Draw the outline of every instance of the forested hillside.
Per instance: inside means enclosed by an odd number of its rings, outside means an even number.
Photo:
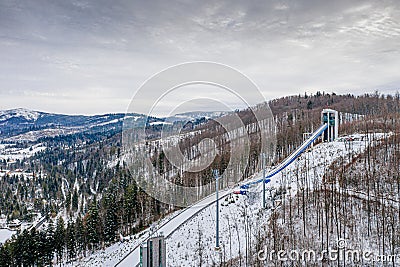
[[[298,193],[293,197],[283,194],[280,200],[282,204],[271,216],[265,236],[260,245],[270,251],[274,250],[321,251],[338,248],[338,240],[344,240],[346,249],[361,252],[372,252],[376,255],[397,255],[400,244],[400,181],[398,171],[400,167],[399,143],[400,139],[399,127],[400,119],[398,115],[389,117],[391,121],[387,126],[395,132],[380,141],[373,133],[368,144],[378,143],[374,146],[368,146],[366,152],[356,157],[343,157],[334,162],[326,171],[322,180],[316,179],[307,180],[309,173],[313,171],[302,167],[298,170],[299,177],[288,177],[288,179],[296,179],[299,187]],[[381,124],[363,123],[364,127],[357,125],[365,131],[371,133],[381,130]],[[396,258],[381,259],[376,262],[386,262],[387,266],[396,266]],[[359,260],[349,261],[345,266],[360,266],[363,258],[359,255]],[[320,266],[321,262],[309,261],[306,266]],[[337,263],[328,263],[328,256],[324,255],[327,266],[336,266]],[[301,260],[290,262],[295,266],[303,266]],[[363,261],[369,266],[373,265],[371,256],[370,261]],[[290,191],[290,188],[282,187],[282,191]],[[279,264],[275,257],[271,264]]]
[[[80,258],[117,241],[120,234],[126,236],[135,234],[147,227],[153,222],[179,208],[159,202],[139,188],[131,172],[124,162],[120,132],[114,129],[107,131],[86,132],[53,137],[46,137],[36,141],[47,148],[28,158],[18,160],[11,165],[5,160],[0,163],[1,169],[22,169],[27,173],[33,173],[29,180],[21,176],[5,174],[0,180],[0,212],[9,222],[15,219],[26,220],[34,210],[47,219],[43,226],[25,230],[0,247],[0,266],[42,266]],[[400,180],[395,170],[399,170],[399,127],[400,95],[388,96],[376,94],[359,96],[319,93],[315,95],[291,96],[269,101],[276,124],[276,157],[271,158],[272,165],[285,157],[303,141],[302,134],[317,128],[320,124],[320,113],[323,108],[332,108],[341,112],[363,115],[362,119],[343,123],[339,132],[350,134],[355,132],[372,133],[376,131],[393,132],[392,136],[386,139],[379,145],[345,165],[338,161],[326,173],[323,181],[300,181],[301,194],[290,200],[283,194],[282,209],[277,209],[270,222],[268,237],[263,242],[269,247],[309,245],[314,241],[313,246],[325,246],[336,237],[348,236],[357,237],[353,232],[372,241],[377,240],[380,251],[393,249],[399,241],[399,220],[398,197],[400,189]],[[178,177],[171,172],[170,180],[188,186],[209,182],[212,177],[211,169],[216,168],[223,172],[230,157],[230,144],[224,137],[224,129],[213,120],[204,118],[184,126],[185,132],[195,132],[191,137],[180,140],[179,147],[188,155],[195,156],[192,147],[205,137],[216,138],[218,147],[222,152],[207,170],[197,174],[186,173]],[[251,152],[245,175],[247,177],[258,171],[259,137],[259,129],[250,127],[255,119],[250,110],[237,111],[251,135]],[[155,142],[151,154],[154,167],[164,174],[171,170],[168,160],[164,157],[161,146]],[[157,139],[161,126],[148,124],[147,131],[152,134],[149,143]],[[299,236],[310,237],[313,232],[314,238],[301,238],[301,243],[296,243]],[[15,145],[30,147],[32,143],[24,142]],[[308,189],[305,184],[315,184],[313,189]],[[287,237],[286,241],[280,242],[281,236]],[[349,210],[356,211],[353,216]]]

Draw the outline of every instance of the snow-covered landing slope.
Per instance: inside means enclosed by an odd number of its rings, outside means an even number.
[[[221,254],[214,253],[215,231],[215,196],[211,195],[190,208],[172,214],[159,223],[158,230],[168,237],[167,242],[168,266],[198,266],[200,258],[206,266],[221,260]],[[234,197],[229,193],[233,190],[220,191],[220,196],[224,199],[220,209],[220,222],[221,246],[225,251],[223,260],[240,257],[245,258],[246,245],[244,239],[247,229],[260,229],[255,227],[266,223],[271,210],[261,211],[261,196],[262,184],[250,191],[250,197]],[[286,169],[272,178],[271,182],[268,186],[267,196],[274,195],[284,181],[291,186],[291,195],[295,195],[297,186],[295,176],[295,171],[306,168],[310,169],[309,175],[316,176],[317,179],[322,177],[326,168],[335,160],[341,156],[346,158],[350,155],[360,154],[365,150],[367,143],[366,138],[365,141],[352,141],[350,148],[343,142],[322,143],[302,155]],[[149,235],[148,229],[134,237],[131,241],[112,245],[104,250],[97,252],[83,260],[72,264],[74,266],[114,266],[123,260],[118,266],[135,266],[139,261],[139,251],[138,247]],[[261,173],[251,179],[255,180],[261,178]],[[199,251],[203,251],[202,257],[199,256]],[[269,199],[269,206],[273,201]]]
[[[267,210],[262,210],[262,187],[261,183],[250,192],[249,196],[231,197],[227,198],[220,208],[220,235],[222,252],[218,253],[214,252],[215,240],[215,205],[211,205],[202,211],[172,234],[167,240],[167,266],[199,266],[201,261],[203,266],[211,266],[215,263],[234,259],[242,261],[242,266],[249,266],[249,262],[246,263],[246,253],[250,253],[250,246],[255,247],[257,242],[265,232],[272,207],[279,205],[277,199],[281,186],[285,184],[290,189],[287,193],[292,196],[296,195],[298,186],[297,181],[303,179],[305,175],[309,175],[306,180],[310,181],[321,180],[326,170],[332,162],[341,157],[348,159],[363,152],[367,145],[367,140],[348,143],[340,142],[322,143],[305,152],[285,170],[273,177],[267,187]],[[313,188],[311,182],[308,187]],[[249,254],[247,258],[255,256]]]

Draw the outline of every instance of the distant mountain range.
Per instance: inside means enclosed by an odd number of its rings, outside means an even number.
[[[48,113],[21,108],[8,110],[0,111],[0,140],[13,141],[34,141],[42,137],[51,137],[59,135],[64,135],[87,131],[94,132],[98,131],[106,132],[110,130],[121,129],[123,120],[130,119],[135,122],[135,125],[142,126],[147,123],[151,125],[158,125],[166,122],[187,121],[194,121],[201,118],[209,119],[224,115],[227,112],[190,112],[177,114],[167,118],[161,118],[151,117],[141,114],[133,113],[129,114],[121,113],[97,115],[71,115]]]
[[[230,112],[222,111],[214,111],[210,112],[202,111],[192,111],[194,112],[179,113],[163,119],[169,122],[180,121],[194,121],[197,119],[205,118],[206,119],[215,118],[223,116],[228,114]]]

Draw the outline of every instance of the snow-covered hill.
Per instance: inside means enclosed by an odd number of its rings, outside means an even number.
[[[204,119],[215,118],[227,115],[230,112],[222,111],[215,111],[211,112],[201,111],[195,111],[193,112],[179,113],[166,118],[165,118],[167,122],[182,121],[194,121],[197,119],[206,118]]]
[[[3,122],[9,120],[13,118],[17,119],[18,118],[24,121],[29,122],[33,122],[35,121],[41,116],[46,113],[34,111],[22,108],[16,108],[18,109],[14,109],[2,111],[0,109],[0,122]]]
[[[42,137],[52,137],[60,135],[67,135],[87,131],[94,132],[98,131],[105,132],[116,129],[121,129],[125,119],[132,120],[138,126],[143,126],[147,123],[152,126],[181,121],[190,121],[194,122],[198,119],[205,119],[218,117],[224,115],[224,112],[192,112],[173,115],[171,117],[163,118],[149,117],[143,114],[135,114],[137,113],[127,114],[122,113],[95,115],[90,116],[82,115],[76,115],[56,114],[30,110],[22,108],[0,111],[0,140],[4,139],[11,142],[20,141],[34,141]]]
[[[94,127],[103,127],[103,128],[115,126],[115,124],[121,124],[125,114],[110,114],[90,116],[78,115],[71,115],[47,113],[20,108],[10,110],[0,111],[0,139],[9,139],[6,141],[34,141],[41,137],[46,137],[69,134],[87,130]]]
[[[304,179],[306,174],[309,182],[309,190],[317,180],[321,182],[325,172],[332,163],[339,158],[350,159],[364,152],[369,142],[360,140],[353,142],[350,148],[346,143],[341,141],[320,144],[302,154],[299,158],[286,169],[272,178],[271,182],[267,186],[266,194],[267,200],[267,210],[262,209],[262,183],[250,190],[247,196],[234,196],[226,197],[220,207],[220,228],[221,251],[217,253],[214,249],[215,245],[215,208],[214,204],[201,211],[198,215],[184,224],[167,239],[167,261],[170,266],[211,266],[215,263],[225,262],[231,260],[240,262],[237,266],[253,266],[257,256],[251,248],[255,248],[268,231],[270,217],[274,209],[280,209],[282,204],[281,195],[285,194],[289,197],[295,197],[300,189],[299,179]],[[124,262],[120,266],[128,266],[128,262]],[[282,191],[284,187],[287,192]]]
[[[367,138],[360,139],[358,135],[354,135],[352,145],[342,141],[327,143],[322,143],[304,153],[284,171],[273,177],[267,188],[267,210],[261,209],[261,199],[262,185],[252,188],[247,196],[239,196],[228,194],[223,198],[220,208],[220,231],[222,252],[218,253],[214,252],[215,242],[215,206],[213,197],[201,201],[201,208],[194,212],[178,211],[158,223],[156,227],[156,234],[162,232],[167,236],[167,255],[168,266],[199,266],[201,261],[202,266],[210,266],[221,261],[233,260],[242,262],[242,266],[246,266],[246,253],[250,253],[249,246],[257,243],[257,235],[264,231],[272,211],[281,205],[280,199],[283,185],[290,190],[285,193],[289,196],[295,196],[298,189],[298,178],[308,169],[308,181],[321,181],[326,169],[336,160],[340,158],[349,159],[364,152],[368,144]],[[130,238],[130,241],[115,244],[103,250],[97,252],[80,261],[68,264],[72,266],[113,266],[122,261],[118,266],[135,266],[139,259],[137,246],[149,236],[149,229]],[[251,179],[260,179],[260,173]]]

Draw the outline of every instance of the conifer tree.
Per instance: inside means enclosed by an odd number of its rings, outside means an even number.
[[[72,220],[69,220],[67,225],[66,234],[66,246],[69,260],[74,259],[76,255],[76,242],[75,229],[74,224]]]
[[[86,255],[86,249],[87,245],[86,240],[85,228],[82,219],[78,216],[75,223],[75,237],[77,245],[77,254],[80,255]]]
[[[60,262],[62,259],[64,251],[65,239],[65,228],[64,221],[62,217],[59,217],[57,221],[56,230],[55,229],[54,240],[54,247],[56,252],[57,258],[57,262]]]
[[[51,265],[53,258],[53,257],[55,250],[55,246],[54,237],[55,233],[53,223],[49,223],[49,224],[46,230],[46,235],[45,258],[44,262],[47,266]]]
[[[91,205],[88,212],[86,219],[86,227],[87,241],[90,246],[91,250],[97,248],[100,241],[101,229],[101,222],[99,216],[96,200],[94,200]]]
[[[118,231],[118,218],[116,212],[117,212],[117,208],[115,200],[115,198],[108,194],[106,202],[107,207],[104,226],[104,233],[105,241],[108,242],[112,242],[115,240],[117,229]]]

